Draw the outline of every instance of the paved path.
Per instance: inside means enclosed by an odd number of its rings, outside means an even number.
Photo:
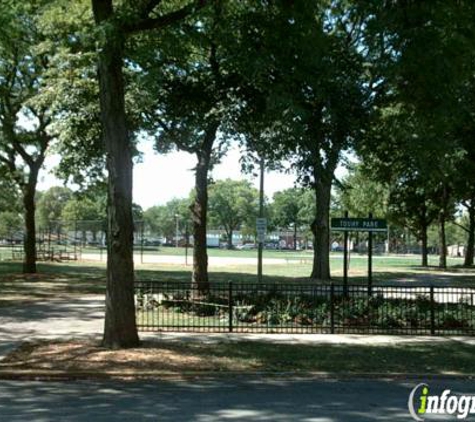
[[[29,303],[24,303],[13,306],[0,307],[0,359],[20,342],[41,338],[63,338],[96,336],[100,334],[103,327],[104,305],[103,295],[72,299],[61,299]]]
[[[137,264],[178,264],[183,265],[187,262],[191,266],[193,262],[192,250],[186,261],[185,256],[183,255],[164,255],[144,254],[142,258],[140,254],[134,254],[134,262]],[[215,267],[219,267],[237,265],[257,265],[257,257],[234,257],[208,256],[208,265]],[[269,265],[282,265],[290,263],[303,263],[310,264],[313,258],[312,256],[302,257],[276,258],[264,258],[262,263]],[[81,253],[81,259],[87,261],[106,261],[106,254],[102,255],[94,253]]]
[[[170,380],[153,382],[78,382],[72,383],[50,382],[26,382],[0,381],[0,420],[12,422],[36,421],[149,421],[172,422],[188,421],[209,422],[225,421],[312,422],[332,422],[411,421],[407,408],[409,393],[419,381],[351,380],[347,381],[325,380],[214,380],[176,381]],[[458,381],[444,382],[429,382],[432,391],[450,388],[454,393],[475,394],[473,383]],[[455,416],[449,417],[439,415],[436,419],[427,416],[426,420],[457,420]]]

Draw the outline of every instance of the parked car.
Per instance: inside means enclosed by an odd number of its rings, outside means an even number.
[[[145,247],[146,246],[160,246],[161,244],[160,240],[156,239],[144,239],[143,243]]]
[[[241,244],[243,245],[238,245],[236,248],[239,250],[251,250],[256,249],[256,245],[254,244]]]

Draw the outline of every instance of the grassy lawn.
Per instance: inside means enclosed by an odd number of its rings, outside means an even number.
[[[21,274],[22,266],[20,262],[0,261],[0,303],[11,300],[19,300],[53,298],[59,295],[78,295],[104,293],[105,289],[105,262],[74,262],[38,263],[38,275],[25,276]],[[449,261],[453,266],[443,272],[435,267],[423,268],[418,265],[419,257],[376,257],[374,261],[374,283],[400,282],[409,283],[430,283],[456,286],[475,285],[475,269],[468,269],[458,266],[461,261],[456,259]],[[311,261],[303,262],[290,260],[286,263],[273,265],[265,263],[263,282],[268,283],[309,283],[308,277],[311,271]],[[192,267],[178,264],[136,264],[136,278],[140,280],[155,280],[190,283]],[[210,268],[210,283],[228,282],[241,283],[256,283],[256,266],[248,264],[235,264]],[[349,276],[352,284],[365,284],[367,280],[367,261],[361,257],[354,256],[351,261]],[[334,283],[342,283],[342,260],[340,255],[332,255],[331,264]],[[242,251],[246,253],[254,251]]]
[[[242,373],[272,373],[293,372],[299,374],[304,374],[313,372],[346,375],[369,374],[413,374],[464,375],[475,374],[474,346],[455,341],[446,340],[438,342],[436,348],[433,341],[406,341],[401,344],[385,343],[377,345],[319,344],[287,344],[256,341],[214,341],[208,342],[167,340],[156,342],[150,341],[144,342],[141,348],[113,351],[101,348],[97,342],[87,341],[26,343],[0,363],[0,371],[19,370],[39,371],[44,370],[65,371],[69,373],[85,372],[90,374],[117,373],[124,375],[156,374],[217,373],[235,372]]]
[[[90,265],[72,264],[59,264],[55,263],[43,264],[38,264],[38,274],[30,275],[22,275],[22,264],[18,263],[8,263],[2,262],[0,265],[0,305],[8,305],[17,302],[46,299],[51,299],[73,295],[99,294],[105,292],[105,264]]]

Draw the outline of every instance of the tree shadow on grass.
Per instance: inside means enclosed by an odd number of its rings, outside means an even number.
[[[2,263],[3,268],[0,272],[0,291],[2,298],[10,302],[9,297],[13,297],[20,302],[23,300],[38,300],[50,298],[54,299],[63,295],[73,294],[77,295],[100,294],[105,292],[105,269],[97,266],[57,264],[38,264],[38,274],[23,274],[21,267],[14,263]]]
[[[373,273],[373,285],[380,285],[394,284],[401,285],[440,286],[455,287],[475,287],[475,277],[473,273],[466,273],[462,272],[456,273],[437,271],[432,272],[426,271],[416,267],[414,271],[386,272],[377,272]],[[349,278],[349,284],[367,284],[368,280],[367,275],[357,275]],[[337,281],[342,282],[342,278],[340,276]]]
[[[145,270],[140,270],[136,271],[136,276],[137,280],[151,280],[187,283],[191,283],[191,271],[164,270],[160,269],[158,270],[149,269]],[[256,274],[249,273],[218,271],[209,271],[209,278],[211,283],[226,283],[231,282],[236,283],[257,284],[257,278]],[[287,283],[289,284],[303,282],[310,283],[308,278],[291,277],[268,275],[263,275],[263,284],[274,284],[272,283],[283,284]]]
[[[45,343],[40,343],[38,348],[27,345],[17,353],[17,357],[6,362],[26,365],[32,368],[39,368],[46,363],[51,363],[54,370],[85,370],[99,373],[104,370],[122,373],[131,373],[135,370],[142,371],[160,371],[180,373],[194,371],[212,373],[232,372],[255,373],[281,373],[290,372],[301,374],[316,372],[336,375],[367,374],[407,374],[466,375],[475,373],[474,345],[463,342],[439,338],[434,340],[425,338],[405,341],[395,344],[384,343],[374,345],[349,343],[293,343],[282,339],[281,341],[249,340],[243,335],[242,340],[236,337],[232,340],[225,341],[201,342],[199,338],[192,340],[145,340],[140,348],[112,351],[100,347],[98,342],[61,342],[52,347]]]

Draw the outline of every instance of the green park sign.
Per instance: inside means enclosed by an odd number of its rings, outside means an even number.
[[[382,219],[366,218],[331,218],[331,229],[335,231],[359,231],[382,232],[387,232],[387,224],[386,220]]]

